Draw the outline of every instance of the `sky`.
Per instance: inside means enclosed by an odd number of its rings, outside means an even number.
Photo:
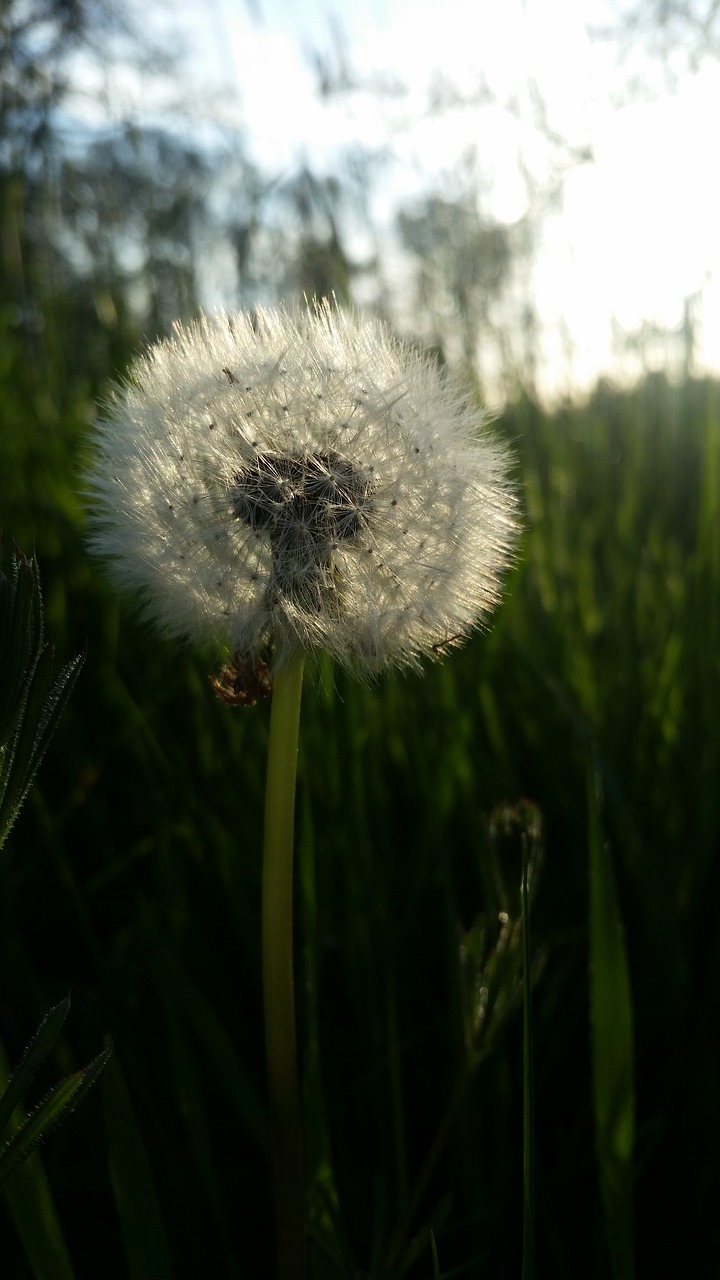
[[[601,0],[375,0],[178,0],[166,9],[167,38],[185,40],[198,117],[244,128],[251,157],[272,172],[289,172],[306,158],[316,170],[332,172],[338,156],[352,142],[375,148],[391,143],[393,157],[375,211],[379,224],[389,226],[394,205],[428,189],[444,190],[462,156],[473,152],[483,179],[482,211],[509,226],[537,206],[538,192],[550,189],[549,174],[562,175],[561,192],[538,221],[538,245],[525,283],[542,323],[542,378],[549,392],[588,386],[600,373],[620,370],[616,336],[648,325],[678,333],[660,343],[660,357],[677,358],[687,299],[697,328],[695,372],[720,371],[720,184],[710,150],[711,122],[720,119],[720,73],[710,58],[693,74],[680,75],[673,92],[665,88],[659,68],[637,44],[622,63],[617,43],[589,34],[609,18]],[[402,99],[364,92],[322,101],[312,51],[330,54],[338,31],[352,71],[369,82],[380,77],[404,85]],[[494,101],[427,116],[428,91],[441,75],[446,87],[470,96],[486,84]],[[531,84],[544,106],[548,131],[544,137],[536,127]],[[640,96],[627,91],[633,73],[644,80]],[[523,172],[531,175],[535,194],[530,201]]]

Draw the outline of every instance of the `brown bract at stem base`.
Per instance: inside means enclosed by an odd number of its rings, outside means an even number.
[[[270,696],[273,685],[268,665],[261,659],[242,653],[236,653],[230,661],[222,667],[218,675],[209,675],[210,684],[217,696],[228,705],[239,707],[249,707]]]

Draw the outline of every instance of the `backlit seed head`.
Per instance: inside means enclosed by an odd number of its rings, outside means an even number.
[[[314,307],[205,318],[189,328],[177,326],[173,339],[156,344],[134,362],[98,428],[97,450],[90,474],[92,548],[107,559],[118,584],[138,590],[147,616],[169,634],[219,642],[232,652],[278,664],[294,651],[323,649],[339,660],[371,671],[416,662],[464,639],[498,601],[502,576],[512,558],[517,532],[515,496],[507,477],[509,461],[505,448],[487,434],[484,417],[453,377],[394,340],[383,326],[322,302]]]

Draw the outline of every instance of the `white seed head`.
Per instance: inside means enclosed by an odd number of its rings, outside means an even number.
[[[169,635],[214,641],[236,652],[281,663],[294,651],[324,650],[340,661],[371,671],[412,663],[460,640],[495,606],[517,537],[516,499],[508,477],[509,453],[486,432],[485,419],[456,380],[429,359],[398,344],[384,327],[324,302],[313,307],[204,318],[136,358],[98,429],[98,446],[89,476],[93,550],[107,558],[116,583],[139,591],[147,617]]]

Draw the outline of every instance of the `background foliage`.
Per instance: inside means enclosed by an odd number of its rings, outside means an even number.
[[[585,403],[547,411],[520,389],[496,425],[514,444],[528,523],[521,557],[493,630],[418,678],[388,678],[369,690],[320,668],[304,699],[298,818],[298,986],[317,1275],[431,1276],[430,1241],[421,1235],[417,1263],[403,1251],[414,1233],[433,1227],[443,1274],[517,1276],[522,1202],[521,1019],[499,1014],[478,1066],[468,1048],[468,1019],[477,1015],[478,972],[493,976],[503,910],[518,919],[519,848],[495,806],[531,801],[542,810],[545,854],[534,907],[538,1275],[609,1275],[594,1154],[588,1000],[588,770],[594,762],[603,788],[601,819],[624,917],[635,1017],[637,1128],[635,1191],[639,1275],[703,1274],[718,1181],[718,860],[720,748],[720,386],[653,375],[632,391],[599,385]],[[0,147],[0,516],[6,569],[12,540],[39,555],[49,631],[62,662],[87,647],[87,666],[4,856],[0,908],[0,1036],[12,1063],[48,1007],[73,990],[73,1009],[48,1068],[48,1082],[92,1057],[109,1031],[116,1046],[108,1081],[44,1147],[45,1165],[77,1277],[267,1275],[271,1247],[259,975],[259,858],[268,708],[233,712],[213,698],[206,675],[216,666],[138,629],[129,604],[110,594],[85,550],[80,476],[96,405],[139,344],[197,306],[198,243],[211,215],[201,196],[214,158],[158,129],[78,146],[58,126],[66,43],[88,38],[92,12],[37,4],[35,38],[56,23],[41,77],[27,26],[7,6]],[[342,243],[342,193],[302,174],[268,205],[264,184],[238,152],[234,173],[246,200],[226,234],[236,249],[239,298],[300,286],[347,296],[356,266]],[[492,238],[462,211],[429,202],[424,218],[406,213],[403,230],[418,259],[418,298],[455,289],[444,225],[463,225],[462,251]],[[493,277],[504,279],[508,247],[500,240],[468,284],[459,316],[459,344],[469,352],[487,320]],[[0,1255],[7,1276],[31,1274],[9,1217],[0,1214]],[[415,1204],[412,1191],[450,1107],[446,1140]],[[278,259],[278,228],[295,227]]]

